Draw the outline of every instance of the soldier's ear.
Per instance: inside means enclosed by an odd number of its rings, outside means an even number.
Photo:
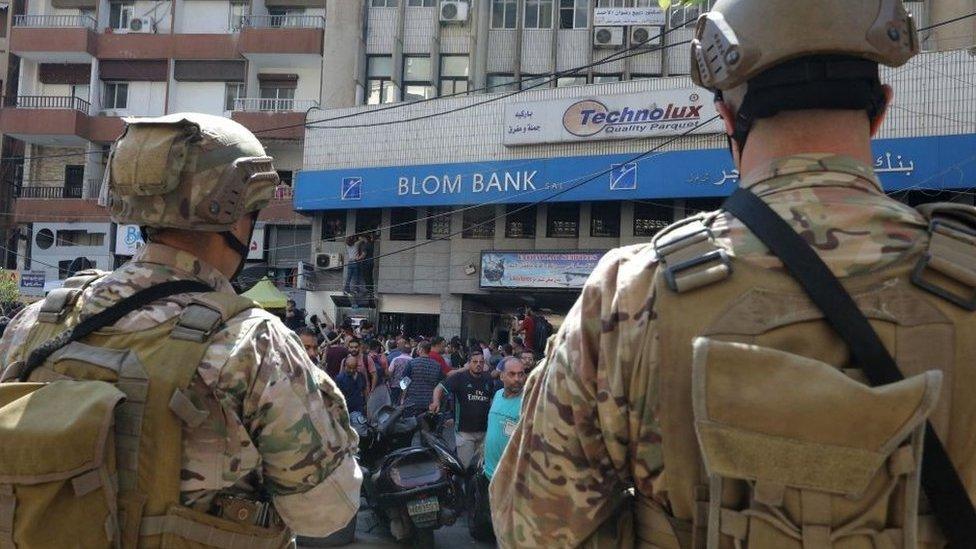
[[[870,121],[870,134],[872,138],[876,136],[881,126],[885,119],[892,101],[894,93],[893,88],[889,85],[886,84],[882,86],[883,93],[884,91],[885,102],[878,115],[874,119]]]

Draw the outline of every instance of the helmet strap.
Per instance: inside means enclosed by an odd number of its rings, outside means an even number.
[[[256,224],[258,212],[250,212],[251,224],[251,228],[247,240],[248,243],[241,242],[231,231],[223,231],[218,233],[224,240],[226,244],[240,255],[240,261],[238,267],[229,279],[231,282],[235,281],[243,269],[250,251],[249,243],[252,239]]]

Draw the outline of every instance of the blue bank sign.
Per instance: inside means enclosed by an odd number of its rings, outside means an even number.
[[[554,202],[667,198],[717,197],[729,195],[736,187],[739,175],[732,165],[728,151],[721,149],[656,153],[635,161],[636,154],[623,154],[500,161],[312,171],[301,172],[298,177],[294,199],[296,209],[302,211],[412,206],[446,206],[497,203],[524,203],[545,200]],[[976,134],[878,140],[873,143],[876,170],[887,191],[976,187]]]

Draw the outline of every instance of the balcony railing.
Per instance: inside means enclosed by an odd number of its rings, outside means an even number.
[[[86,28],[94,31],[97,26],[97,21],[92,15],[15,15],[14,22],[14,27],[39,28]]]
[[[60,109],[75,110],[89,115],[90,109],[90,104],[89,102],[74,96],[54,96],[22,95],[23,96],[8,97],[5,101],[5,106],[28,109]]]
[[[275,187],[274,192],[274,199],[279,200],[289,200],[293,199],[294,194],[294,190],[290,185],[286,185],[282,184]]]
[[[314,100],[292,99],[274,99],[252,98],[240,98],[235,100],[234,106],[234,110],[240,112],[305,112],[311,108],[318,107],[319,103]]]
[[[15,186],[15,193],[17,198],[30,199],[97,199],[101,186],[101,179],[86,179],[84,183],[76,184],[67,184],[59,186],[46,186],[32,185],[28,184],[23,186]]]
[[[248,28],[266,28],[317,29],[324,28],[325,24],[325,18],[321,16],[305,15],[246,15],[241,17],[241,27]]]

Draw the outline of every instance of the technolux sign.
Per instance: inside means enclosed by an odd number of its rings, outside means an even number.
[[[716,114],[711,97],[690,89],[611,95],[581,99],[568,99],[506,104],[503,143],[509,146],[531,144],[669,136],[684,133]],[[716,133],[722,130],[718,120],[694,130],[694,133]]]

